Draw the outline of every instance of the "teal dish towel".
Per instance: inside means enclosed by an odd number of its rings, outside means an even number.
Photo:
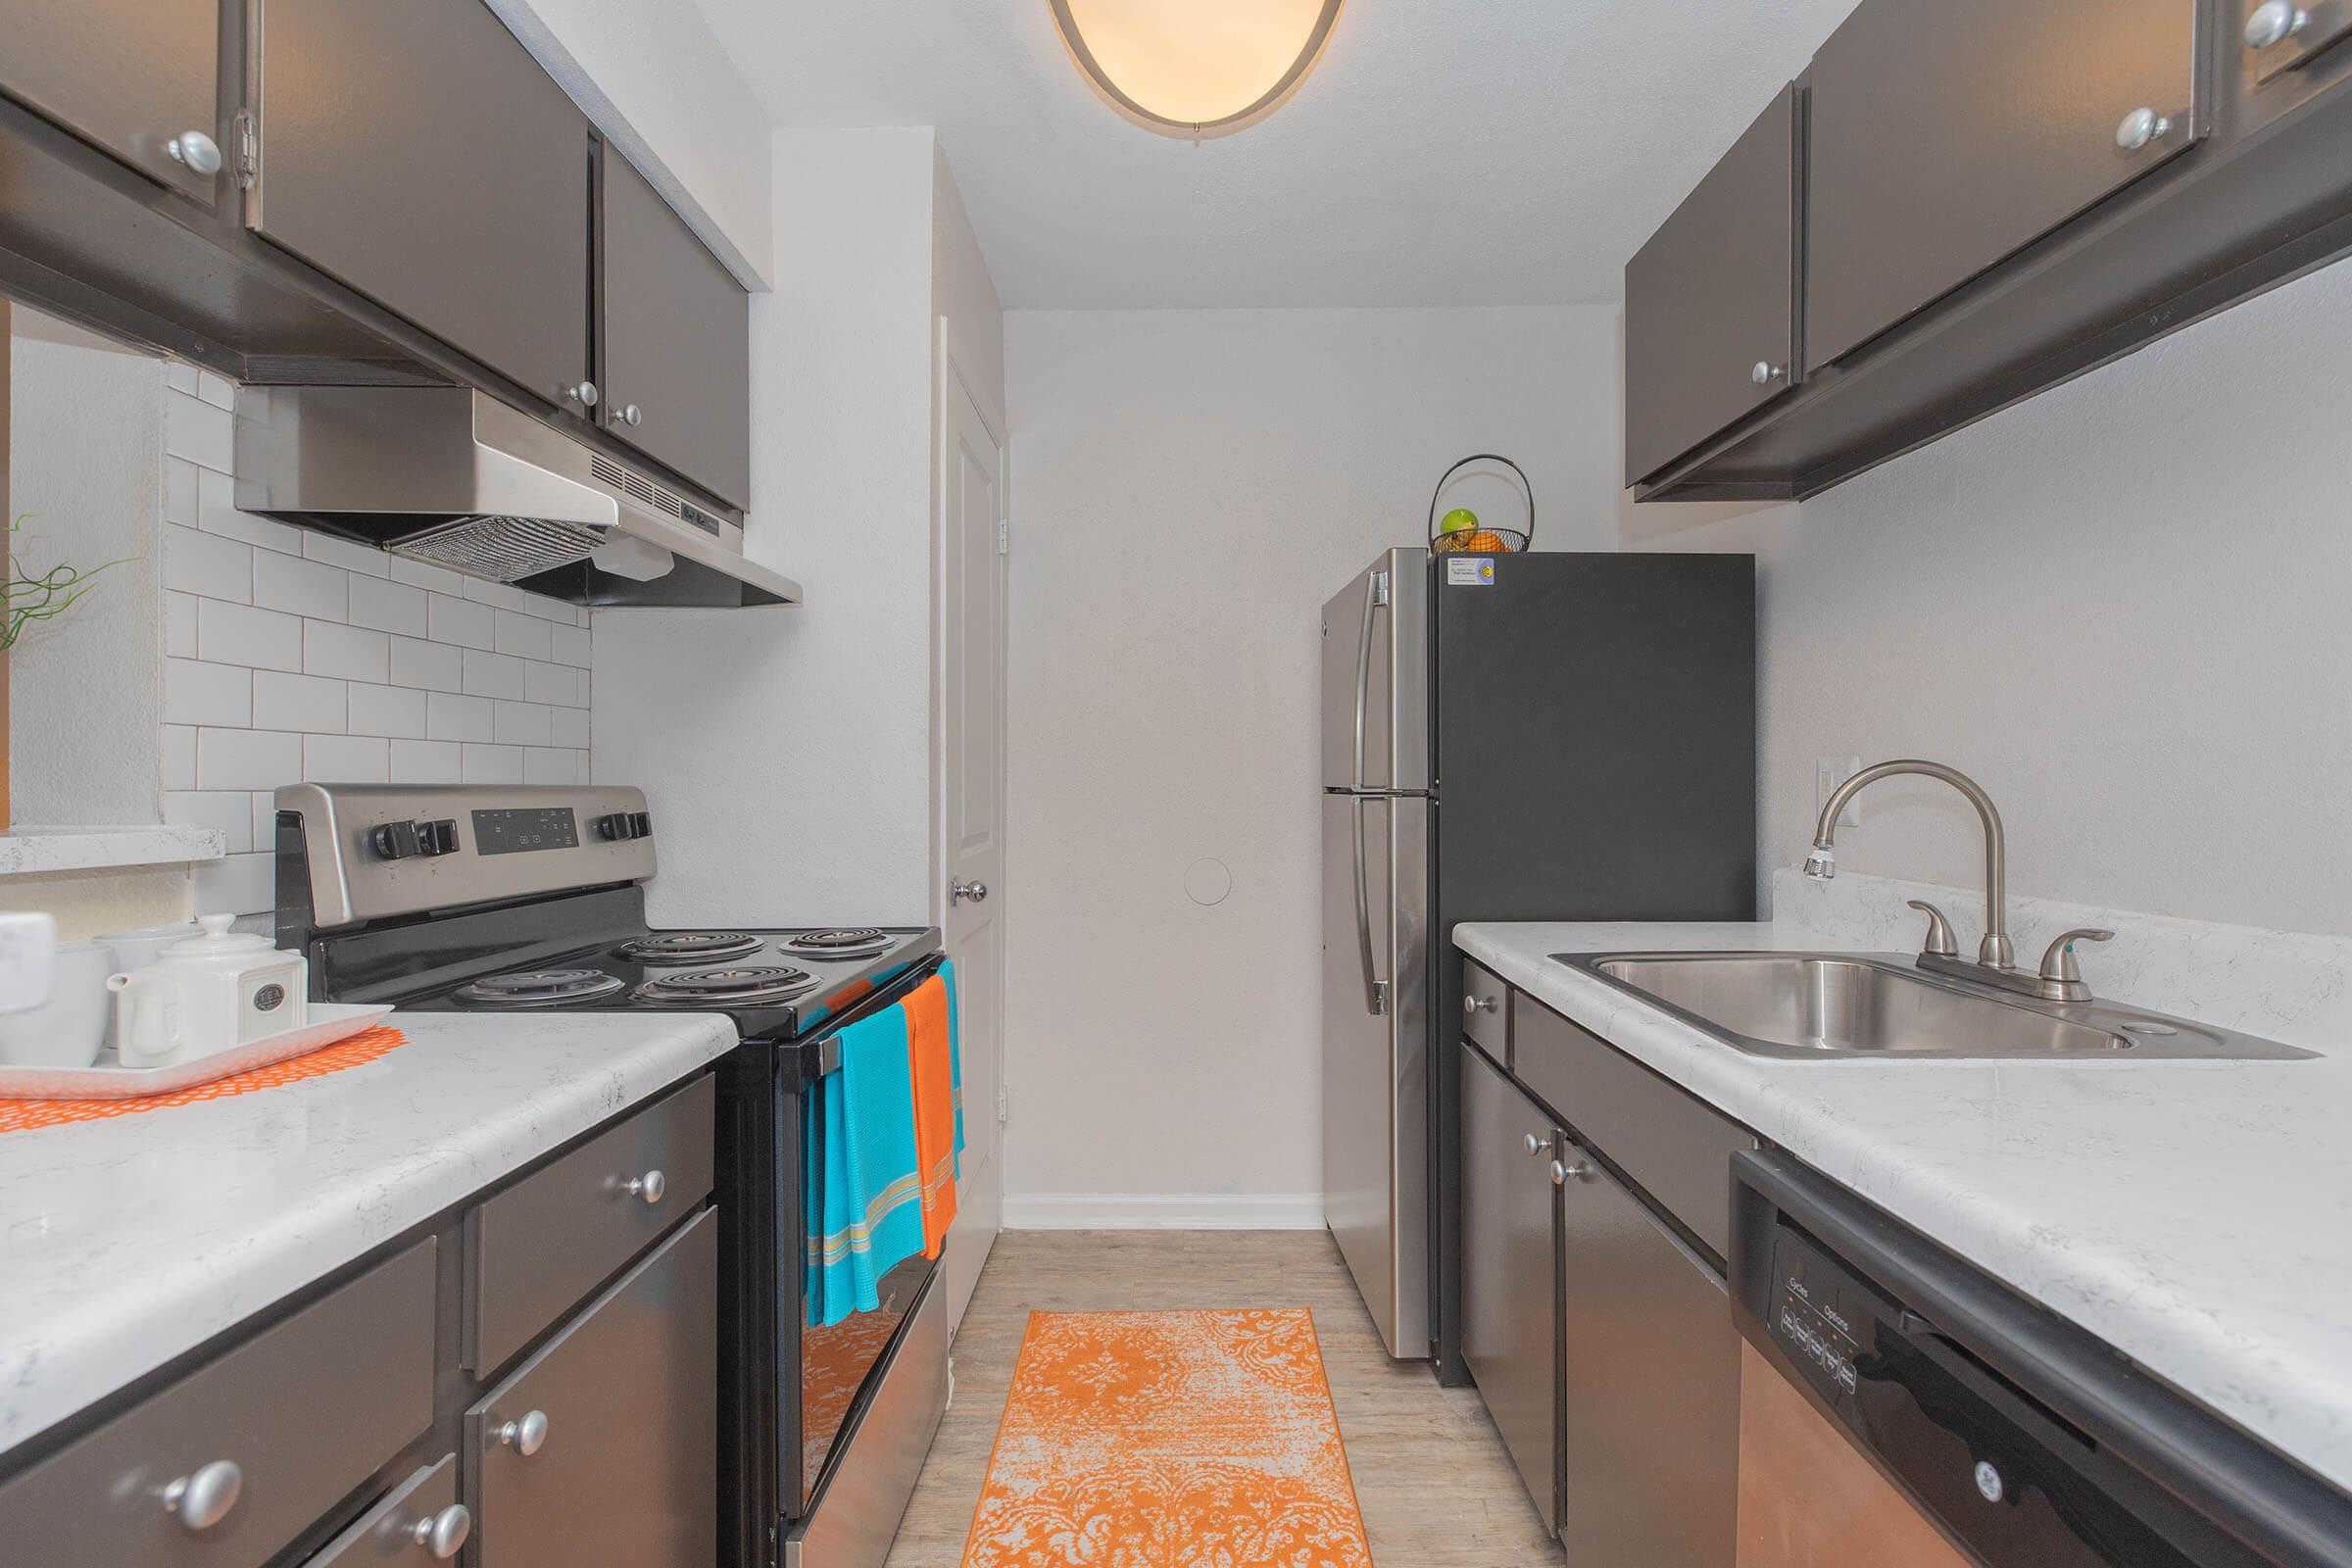
[[[814,1191],[804,1196],[808,1219],[808,1322],[814,1327],[829,1326],[856,1312],[879,1307],[878,1282],[894,1265],[924,1250],[920,1171],[914,1122],[908,1027],[904,1007],[892,1006],[840,1031],[841,1065],[804,1097],[804,1128]]]

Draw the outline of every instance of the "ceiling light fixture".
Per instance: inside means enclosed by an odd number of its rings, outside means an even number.
[[[1244,129],[1268,116],[1297,90],[1327,43],[1344,0],[1050,0],[1064,43],[1089,82],[1120,113],[1153,132],[1196,141]]]

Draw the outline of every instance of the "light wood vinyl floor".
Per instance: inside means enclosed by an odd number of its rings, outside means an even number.
[[[1561,1562],[1474,1390],[1440,1389],[1425,1364],[1390,1361],[1329,1235],[1321,1232],[1016,1232],[1004,1235],[994,1250],[955,1342],[956,1392],[889,1557],[889,1568],[958,1568],[1029,1312],[1305,1305],[1311,1308],[1375,1562],[1387,1568],[1552,1568]]]

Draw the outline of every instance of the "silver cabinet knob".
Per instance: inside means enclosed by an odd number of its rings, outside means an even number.
[[[1551,1152],[1551,1145],[1549,1140],[1531,1133],[1524,1136],[1524,1151],[1532,1157],[1539,1157]]]
[[[1473,1016],[1481,1012],[1495,1012],[1499,1010],[1498,999],[1465,995],[1464,1009],[1466,1015]]]
[[[472,1516],[464,1504],[452,1504],[418,1521],[408,1533],[408,1538],[416,1544],[422,1547],[434,1561],[447,1561],[455,1558],[470,1536]]]
[[[1767,386],[1782,378],[1785,373],[1785,368],[1773,365],[1768,361],[1758,361],[1751,368],[1751,381],[1757,386]]]
[[[2310,12],[2293,4],[2291,0],[2267,0],[2249,15],[2242,33],[2248,50],[2263,51],[2301,32],[2309,24]]]
[[[210,1530],[224,1521],[241,1495],[242,1472],[234,1461],[218,1460],[203,1465],[188,1476],[174,1479],[164,1488],[163,1500],[166,1511],[175,1516],[187,1531],[194,1533]]]
[[[665,1177],[660,1169],[652,1169],[640,1176],[625,1179],[618,1184],[619,1191],[628,1196],[642,1199],[648,1206],[660,1204],[665,1196],[666,1186]]]
[[[632,403],[617,409],[613,416],[616,421],[632,426],[639,425],[642,421],[642,412],[638,406]]]
[[[967,900],[976,904],[985,902],[988,896],[988,889],[986,884],[976,881],[951,881],[952,902],[959,903]]]
[[[1567,1161],[1556,1159],[1551,1162],[1550,1171],[1552,1183],[1556,1186],[1564,1186],[1568,1181],[1585,1177],[1591,1173],[1592,1168],[1589,1162],[1581,1160]]]
[[[584,380],[566,389],[565,394],[568,399],[588,408],[593,408],[597,405],[600,395],[599,390],[593,381]]]
[[[542,1410],[532,1409],[517,1420],[510,1420],[496,1429],[495,1436],[501,1445],[513,1447],[523,1457],[533,1456],[543,1446],[549,1432],[549,1419]]]
[[[2166,136],[2173,127],[2173,122],[2150,107],[2141,107],[2128,114],[2119,124],[2115,138],[2117,147],[2124,152],[2135,152]]]
[[[166,150],[171,157],[200,175],[208,177],[220,172],[223,162],[221,151],[216,140],[202,131],[190,130],[176,135],[167,143]]]

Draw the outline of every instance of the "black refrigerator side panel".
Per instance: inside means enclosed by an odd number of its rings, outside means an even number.
[[[1432,1024],[1433,1314],[1440,1380],[1460,1384],[1459,1235],[1460,1184],[1458,1052],[1463,963],[1450,933],[1462,921],[1575,920],[1753,920],[1756,911],[1757,743],[1754,560],[1742,554],[1537,554],[1494,558],[1491,582],[1460,558],[1433,560],[1432,740],[1436,779],[1429,1011]]]

